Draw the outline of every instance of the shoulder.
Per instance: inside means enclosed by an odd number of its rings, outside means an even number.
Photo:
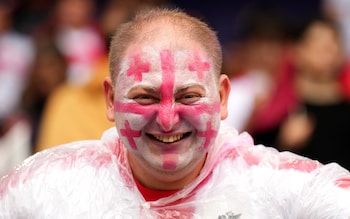
[[[267,167],[278,170],[284,170],[291,169],[304,172],[310,172],[324,165],[316,160],[312,160],[306,157],[301,156],[297,154],[289,152],[281,152],[276,149],[272,147],[268,147],[264,145],[255,145],[254,140],[250,134],[246,132],[239,133],[235,130],[227,126],[223,125],[219,132],[219,136],[217,142],[219,146],[218,146],[217,150],[218,154],[214,156],[226,157],[232,160],[237,161],[243,162],[248,167],[257,166],[263,167]]]
[[[118,136],[114,127],[105,131],[101,139],[95,140],[85,140],[75,141],[46,149],[36,153],[26,159],[8,174],[0,180],[0,189],[7,180],[11,180],[13,182],[22,183],[26,180],[39,175],[44,175],[62,171],[62,170],[66,171],[89,166],[95,168],[100,168],[112,161],[117,156],[116,152],[118,147]]]
[[[19,187],[30,182],[37,181],[40,177],[43,183],[51,177],[57,177],[57,178],[63,174],[70,173],[78,170],[82,170],[90,168],[96,169],[101,168],[111,162],[113,155],[111,151],[99,140],[87,140],[85,141],[78,141],[61,145],[44,150],[33,155],[24,160],[23,162],[0,180],[0,194],[9,187]],[[55,182],[59,184],[59,181]]]
[[[100,218],[102,214],[114,210],[108,208],[114,203],[121,205],[121,198],[129,201],[125,205],[136,202],[128,200],[133,198],[132,194],[129,190],[124,179],[126,173],[121,173],[120,168],[120,163],[108,143],[113,143],[100,140],[88,140],[86,141],[79,141],[47,149],[32,156],[25,160],[23,164],[0,180],[0,211],[9,212],[23,215],[23,211],[27,215],[43,215],[43,219],[49,215],[53,216],[57,213],[71,217],[73,215],[80,216],[84,215],[89,216],[96,214],[96,218]]]

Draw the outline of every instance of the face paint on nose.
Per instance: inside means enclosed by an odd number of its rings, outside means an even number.
[[[161,61],[162,79],[162,83],[159,89],[161,96],[160,107],[159,105],[158,112],[157,121],[161,127],[165,131],[170,131],[173,126],[179,120],[178,115],[174,106],[173,99],[173,95],[175,79],[174,58],[172,53],[168,50],[162,50],[160,54]]]

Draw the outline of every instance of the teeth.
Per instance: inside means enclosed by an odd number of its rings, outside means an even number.
[[[180,140],[183,136],[183,134],[178,134],[180,135],[168,136],[154,136],[157,140],[165,143],[170,143]]]

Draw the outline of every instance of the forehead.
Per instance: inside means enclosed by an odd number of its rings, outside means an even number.
[[[155,79],[156,75],[161,75],[180,74],[180,73],[187,77],[191,76],[196,76],[201,80],[210,77],[214,77],[212,59],[198,43],[191,43],[189,44],[181,44],[181,46],[158,46],[160,45],[152,46],[148,45],[142,46],[133,45],[128,49],[125,57],[121,63],[121,70],[119,73],[119,77],[129,80],[132,78],[137,82],[141,82],[150,77]]]

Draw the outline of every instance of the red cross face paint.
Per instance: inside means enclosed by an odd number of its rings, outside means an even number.
[[[216,137],[220,122],[220,99],[216,80],[213,72],[212,61],[200,47],[184,50],[159,49],[148,47],[129,49],[116,82],[115,103],[115,120],[118,125],[118,132],[123,142],[130,150],[133,156],[148,167],[163,171],[175,171],[187,167],[203,158]]]

